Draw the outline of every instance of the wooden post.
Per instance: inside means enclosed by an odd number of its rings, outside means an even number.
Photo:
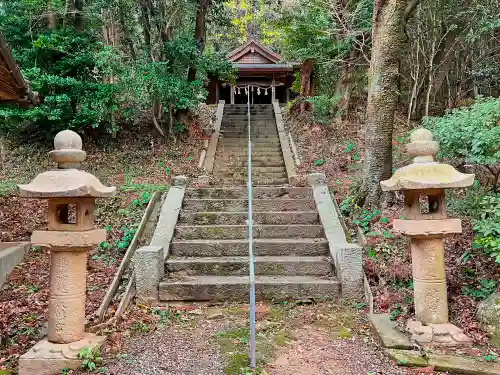
[[[231,104],[235,104],[234,86],[232,85],[230,85],[230,98]]]
[[[272,93],[272,102],[274,102],[276,97],[275,86],[276,86],[275,79],[274,75],[273,74],[272,85],[272,89],[271,87]]]

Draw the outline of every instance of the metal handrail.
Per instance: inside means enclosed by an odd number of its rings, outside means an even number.
[[[254,265],[253,242],[253,225],[252,202],[252,153],[251,130],[250,94],[251,86],[248,86],[247,94],[248,140],[248,180],[247,184],[248,190],[248,240],[249,262],[250,310],[250,369],[255,372],[256,363],[255,348],[256,331],[255,322],[255,272]]]

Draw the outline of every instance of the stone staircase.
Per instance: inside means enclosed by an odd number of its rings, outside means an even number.
[[[248,201],[247,188],[243,186],[227,187],[233,185],[246,185],[248,156],[247,105],[229,105],[224,107],[220,136],[218,141],[213,172],[214,179],[219,181],[218,187],[204,188],[186,188],[171,243],[158,244],[169,250],[164,265],[164,279],[159,283],[158,294],[160,301],[247,301],[249,297],[248,216]],[[291,187],[275,186],[289,184],[272,105],[255,105],[251,107],[252,123],[251,134],[253,142],[252,158],[253,174],[253,227],[256,282],[256,298],[260,300],[333,299],[340,296],[341,288],[330,255],[329,247],[313,195],[313,189],[309,187]]]
[[[247,105],[225,105],[220,137],[215,158],[213,173],[214,179],[224,185],[228,184],[235,185],[245,185],[247,180],[248,149]],[[282,185],[288,183],[287,175],[283,158],[274,115],[273,106],[269,105],[251,105],[251,119],[252,159],[253,177],[254,185]]]
[[[165,263],[165,279],[159,284],[159,297],[161,301],[247,301],[248,295],[247,191],[245,187],[233,188],[219,188],[187,189],[179,218]],[[255,187],[254,192],[254,244],[256,283],[256,299],[261,300],[288,300],[309,298],[318,299],[332,299],[339,296],[340,284],[335,275],[334,268],[328,256],[329,249],[310,188],[280,187]]]

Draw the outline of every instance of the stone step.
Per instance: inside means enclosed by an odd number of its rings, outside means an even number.
[[[267,131],[257,131],[259,132],[252,131],[251,136],[251,140],[266,138],[267,139],[268,138],[275,139],[279,141],[279,136],[277,131],[275,130],[271,130]],[[228,131],[230,132],[224,131],[223,130],[220,134],[220,138],[218,139],[226,138],[230,138],[243,139],[248,140],[248,135],[247,131],[236,132]]]
[[[272,181],[279,180],[286,180],[288,175],[284,172],[280,173],[274,173],[252,172],[252,185],[263,185],[262,180],[267,180],[265,181],[272,180]],[[236,180],[247,180],[248,176],[246,170],[247,169],[243,169],[239,171],[227,172],[214,172],[213,176],[217,178],[221,178],[230,181],[233,179]]]
[[[234,157],[230,155],[224,154],[216,154],[215,163],[222,162],[228,165],[232,164],[237,165],[247,164],[248,160],[248,157]],[[252,164],[257,166],[256,162],[257,163],[263,163],[267,165],[272,166],[277,163],[283,163],[284,161],[283,156],[275,157],[256,157],[252,154]]]
[[[234,120],[223,120],[221,124],[221,129],[243,130],[247,130],[248,126],[248,120],[238,120],[232,119]],[[268,129],[277,129],[276,124],[274,120],[251,120],[250,127],[257,130]]]
[[[161,301],[204,301],[221,302],[230,300],[244,302],[248,301],[249,293],[249,278],[245,276],[184,276],[173,273],[169,279],[159,283],[159,296]],[[329,300],[338,299],[340,292],[340,284],[337,278],[333,277],[329,278],[309,276],[257,276],[255,281],[256,293],[256,301],[264,300],[285,301],[309,298],[319,300]]]
[[[246,199],[202,199],[190,198],[188,199],[184,199],[183,206],[184,211],[196,211],[212,212],[216,211],[231,212],[246,212],[248,207],[248,201]],[[281,199],[253,199],[253,212],[272,212],[276,211],[280,212],[297,211],[316,211],[316,205],[314,199],[296,199],[285,198]]]
[[[277,178],[258,176],[253,176],[252,178],[254,187],[267,187],[280,186],[285,185],[289,183],[288,178],[282,177],[284,178]],[[228,186],[243,186],[247,185],[247,178],[230,176],[231,177],[220,177],[214,176],[214,182],[217,181],[219,182],[219,185]]]
[[[293,199],[312,199],[313,197],[311,188],[307,187],[257,187],[253,189],[253,199],[271,199],[275,200],[276,198]],[[185,194],[186,199],[194,198],[203,199],[217,198],[222,199],[247,199],[248,190],[245,188],[224,188],[217,187],[213,188],[187,188]]]
[[[224,113],[223,116],[223,120],[248,120],[248,116],[246,112],[244,113]],[[254,114],[251,113],[250,120],[257,120],[257,121],[262,119],[269,120],[274,120],[274,114],[270,112],[257,112]]]
[[[232,159],[228,160],[225,160],[225,156],[221,154],[215,159],[214,170],[216,170],[219,168],[233,167],[236,168],[245,168],[249,164],[245,161]],[[273,160],[267,161],[260,161],[252,160],[252,167],[284,167],[284,162],[283,158],[273,158]]]
[[[242,138],[228,138],[222,137],[219,141],[218,146],[223,147],[248,147],[248,139]],[[252,148],[269,147],[276,147],[280,146],[279,139],[265,138],[261,138],[257,139],[252,139]]]
[[[252,146],[252,152],[258,153],[262,153],[266,154],[269,152],[281,152],[281,148],[280,144],[258,144]],[[240,153],[247,148],[247,143],[245,143],[240,145],[236,144],[219,144],[217,147],[217,151],[231,152],[235,152]]]
[[[292,239],[254,239],[253,248],[255,256],[325,256],[329,254],[329,249],[327,240],[323,238],[294,238]],[[176,256],[199,257],[248,256],[248,239],[226,240],[210,240],[202,239],[200,240],[174,240],[170,245],[170,254]]]
[[[211,239],[242,239],[247,238],[249,228],[245,225],[179,225],[175,227],[174,236],[175,240]],[[315,238],[324,236],[322,225],[300,224],[288,224],[284,225],[253,225],[253,236],[256,238]]]
[[[231,257],[172,257],[167,259],[165,263],[165,269],[167,273],[176,272],[184,272],[190,275],[215,275],[222,276],[237,275],[239,276],[248,275],[249,271],[249,260],[248,256],[233,256]],[[291,275],[302,276],[306,275],[317,276],[332,276],[333,270],[332,265],[328,258],[324,256],[309,256],[305,257],[295,256],[255,256],[255,275]]]
[[[266,151],[252,149],[252,158],[263,158],[267,157],[272,158],[283,158],[281,150],[279,151]],[[238,150],[240,151],[228,150],[224,153],[218,151],[216,154],[216,158],[218,156],[226,157],[234,159],[235,158],[241,158],[248,159],[248,154],[246,150],[242,149]]]
[[[256,166],[252,164],[252,173],[255,174],[279,173],[286,173],[286,169],[283,164],[283,166],[274,166],[276,167],[268,166]],[[232,173],[230,174],[238,173],[242,173],[246,174],[248,169],[246,165],[226,166],[217,166],[217,164],[214,168],[214,173]]]
[[[265,132],[259,133],[252,132],[250,139],[251,140],[253,141],[261,139],[271,139],[275,140],[279,142],[279,136],[276,130],[272,132],[270,130],[269,132]],[[231,139],[241,139],[247,141],[248,141],[248,135],[246,131],[241,134],[236,133],[232,132],[224,132],[224,131],[220,133],[220,135],[219,140],[228,138]]]
[[[246,224],[248,217],[248,212],[189,212],[181,211],[179,219],[179,223],[183,224],[198,225],[205,225],[236,224],[241,225]],[[257,212],[253,213],[253,218],[254,224],[319,224],[319,214],[315,211],[297,211],[293,212]]]

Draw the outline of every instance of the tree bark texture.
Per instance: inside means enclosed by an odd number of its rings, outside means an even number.
[[[311,95],[311,77],[313,66],[313,61],[310,59],[306,59],[302,65],[301,70],[301,79],[300,94],[301,98],[300,107],[300,112],[303,113],[307,110],[307,105],[306,98]]]
[[[52,30],[56,29],[57,27],[57,21],[56,16],[54,12],[52,1],[53,0],[49,0],[47,4],[47,18],[48,28]]]
[[[369,87],[367,108],[366,131],[367,146],[364,163],[364,179],[361,192],[366,207],[378,207],[381,203],[382,193],[380,185],[380,181],[390,178],[392,171],[392,142],[394,115],[398,99],[399,63],[403,40],[403,17],[407,2],[403,0],[375,0],[374,7],[372,35],[373,44],[369,76]]]
[[[206,29],[206,16],[212,0],[199,0],[196,18],[195,25],[195,38],[197,45],[198,50],[201,55],[204,50],[205,45]],[[196,78],[196,65],[191,65],[189,69],[188,78],[189,81],[194,81]]]

